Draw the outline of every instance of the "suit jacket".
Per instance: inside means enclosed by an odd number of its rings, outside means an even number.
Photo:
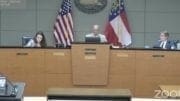
[[[173,44],[170,40],[167,40],[165,47],[165,49],[172,49],[170,48],[174,45]],[[161,45],[162,41],[159,40],[153,47],[156,48],[162,48]]]

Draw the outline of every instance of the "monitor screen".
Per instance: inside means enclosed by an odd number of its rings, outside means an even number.
[[[88,43],[100,43],[100,37],[85,37],[85,42]]]
[[[4,88],[6,85],[6,78],[1,76],[0,77],[0,88]]]
[[[56,48],[64,48],[65,47],[63,43],[56,43]]]

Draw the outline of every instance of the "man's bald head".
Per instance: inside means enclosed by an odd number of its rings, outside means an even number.
[[[93,25],[93,32],[94,34],[98,34],[100,30],[99,25]]]

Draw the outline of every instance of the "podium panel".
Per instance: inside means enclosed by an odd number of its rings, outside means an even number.
[[[109,45],[107,44],[73,44],[72,47],[71,51],[72,59],[72,66],[73,80],[73,84],[76,85],[107,85],[108,81],[109,60],[109,51],[110,53]]]

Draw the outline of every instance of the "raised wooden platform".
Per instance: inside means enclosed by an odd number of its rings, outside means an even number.
[[[98,89],[82,88],[51,88],[49,89],[48,90],[47,95],[48,99],[63,100],[110,100],[127,101],[131,101],[131,94],[130,90],[124,89]]]

